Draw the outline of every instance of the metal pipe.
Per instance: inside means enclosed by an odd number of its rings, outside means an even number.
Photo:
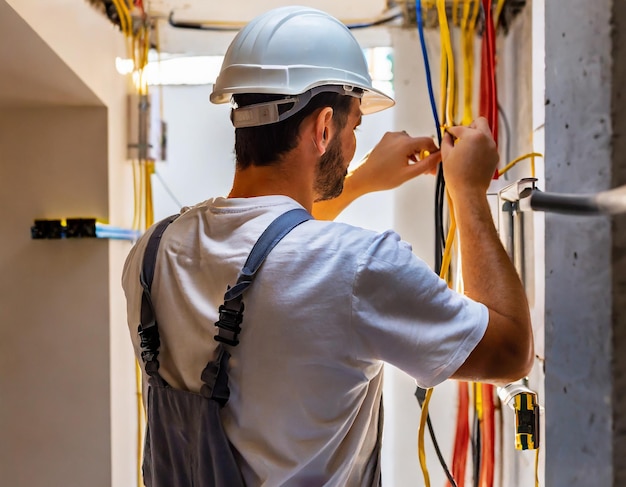
[[[608,215],[626,213],[626,185],[614,189],[601,192],[594,194],[584,194],[580,195],[570,194],[547,193],[534,189],[527,197],[521,196],[520,205],[525,198],[524,206],[528,205],[532,210],[577,215]]]
[[[561,194],[553,193],[546,193],[535,189],[529,196],[529,202],[531,210],[580,215],[596,215],[602,213],[599,208],[594,196],[584,195]]]

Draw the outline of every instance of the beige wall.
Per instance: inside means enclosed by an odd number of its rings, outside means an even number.
[[[2,155],[2,177],[0,185],[0,213],[5,237],[0,241],[0,307],[2,311],[0,348],[2,404],[0,412],[2,484],[16,486],[109,485],[110,474],[109,335],[108,243],[102,240],[30,240],[29,227],[34,217],[50,218],[107,214],[106,141],[106,110],[101,107],[77,108],[45,107],[4,109],[0,117],[0,148]]]
[[[85,2],[62,0],[0,0],[0,210],[3,226],[0,248],[0,395],[0,484],[15,486],[133,486],[136,478],[134,360],[130,349],[123,300],[119,283],[122,263],[131,244],[102,240],[31,241],[28,230],[34,218],[93,216],[127,228],[132,220],[132,189],[130,168],[125,158],[125,97],[128,82],[114,70],[115,56],[126,56],[122,35]]]

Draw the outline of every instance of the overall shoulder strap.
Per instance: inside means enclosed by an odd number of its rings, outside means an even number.
[[[140,317],[140,323],[138,326],[138,331],[141,341],[141,355],[142,359],[145,364],[146,373],[151,376],[157,374],[159,365],[157,358],[159,351],[160,342],[154,307],[152,301],[150,292],[154,274],[158,250],[162,236],[166,229],[179,215],[175,214],[163,220],[158,223],[150,236],[144,253],[140,275],[140,282],[143,288]]]
[[[219,329],[219,334],[214,338],[218,341],[235,346],[239,343],[238,336],[241,330],[240,326],[243,316],[243,309],[242,294],[252,282],[256,273],[268,255],[278,242],[294,228],[305,221],[313,218],[305,209],[297,208],[286,212],[275,219],[262,234],[253,247],[235,285],[227,290],[225,297],[225,303],[219,309],[220,317],[216,325]],[[158,250],[162,236],[167,228],[179,215],[174,215],[159,222],[149,238],[144,255],[140,279],[143,290],[141,308],[141,320],[138,328],[138,332],[141,339],[141,355],[147,374],[155,377],[158,373],[159,364],[157,357],[159,353],[160,341],[154,308],[150,294]]]
[[[310,213],[300,207],[286,212],[275,219],[262,234],[253,247],[240,273],[236,283],[233,287],[228,287],[224,297],[224,304],[219,309],[220,314],[219,321],[214,324],[220,329],[214,339],[235,347],[239,343],[238,336],[241,330],[240,325],[243,318],[243,309],[242,294],[252,283],[258,270],[270,252],[289,232],[302,223],[313,218]]]

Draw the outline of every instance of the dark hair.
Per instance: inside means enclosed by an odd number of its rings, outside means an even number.
[[[352,104],[353,97],[331,92],[323,92],[314,96],[304,108],[285,120],[271,124],[253,127],[237,128],[235,132],[235,151],[238,169],[246,169],[252,165],[261,166],[268,166],[275,162],[284,154],[295,148],[298,142],[298,132],[302,121],[316,110],[327,106],[333,108],[333,121],[336,128],[340,130],[345,127]],[[284,98],[285,95],[251,94],[236,94],[232,96],[238,107]],[[283,112],[291,108],[292,104],[280,105],[278,110]]]

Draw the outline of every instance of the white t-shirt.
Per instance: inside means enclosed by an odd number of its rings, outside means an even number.
[[[392,231],[380,234],[340,223],[311,220],[295,228],[271,252],[244,296],[245,309],[239,345],[231,350],[229,377],[231,395],[222,415],[226,433],[236,451],[247,486],[312,485],[353,486],[370,485],[375,462],[379,403],[382,389],[382,362],[391,363],[411,375],[423,387],[431,387],[451,377],[484,335],[488,320],[488,308],[453,291]],[[160,373],[171,386],[199,392],[201,371],[212,356],[218,311],[228,284],[232,285],[258,237],[277,216],[300,205],[284,195],[245,199],[215,198],[185,211],[165,232],[160,247],[152,290],[161,339]],[[141,297],[139,275],[148,232],[131,251],[124,269],[123,283],[128,303],[128,323],[136,353],[140,352],[137,334]]]

